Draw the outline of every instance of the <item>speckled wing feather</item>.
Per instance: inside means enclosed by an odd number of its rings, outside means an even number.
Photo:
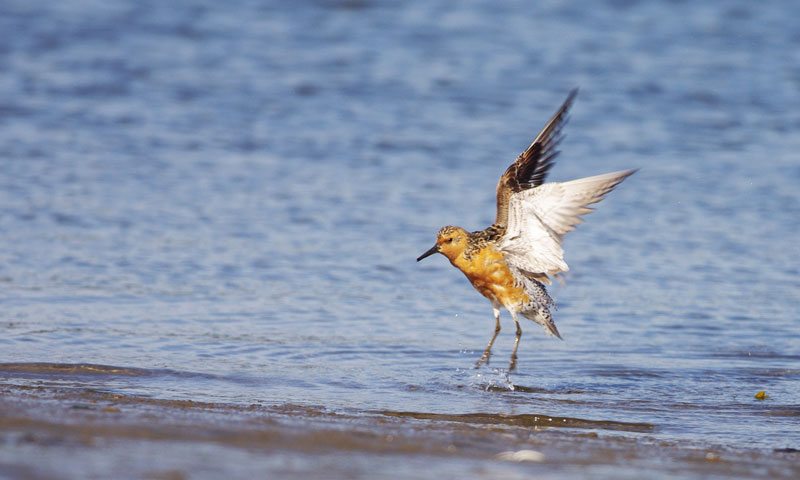
[[[504,235],[498,244],[513,273],[529,276],[548,283],[546,276],[568,271],[569,267],[565,261],[561,243],[564,235],[572,230],[582,221],[581,216],[591,212],[591,205],[600,201],[623,180],[635,172],[635,170],[625,170],[559,183],[548,183],[535,188],[512,194],[509,201],[508,224]]]
[[[559,152],[556,148],[564,136],[561,132],[567,120],[567,114],[578,91],[574,89],[569,94],[567,98],[559,109],[548,122],[526,150],[519,155],[515,162],[510,165],[501,177],[497,185],[497,208],[495,225],[503,226],[507,224],[509,198],[515,193],[541,185],[544,181],[546,176]]]

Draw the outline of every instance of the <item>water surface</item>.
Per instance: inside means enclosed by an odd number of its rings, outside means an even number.
[[[647,427],[609,429],[631,437],[735,449],[800,448],[800,339],[798,315],[800,136],[800,40],[789,0],[764,8],[745,2],[606,2],[601,4],[488,2],[309,2],[299,7],[279,2],[11,2],[0,4],[0,374],[4,385],[68,387],[158,399],[263,406],[299,405],[352,415],[405,415],[417,419],[467,415],[576,419],[575,432],[629,424]],[[571,270],[565,285],[552,287],[563,342],[544,336],[537,325],[525,324],[517,373],[505,372],[514,328],[507,317],[490,368],[471,369],[494,328],[490,307],[441,256],[414,263],[444,224],[480,229],[493,221],[494,186],[501,171],[524,148],[574,85],[581,87],[551,179],[563,180],[626,168],[642,168],[603,202],[565,242]]]

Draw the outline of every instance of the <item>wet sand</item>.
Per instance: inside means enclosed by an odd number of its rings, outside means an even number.
[[[798,478],[800,474],[800,452],[733,449],[659,441],[655,424],[608,422],[534,415],[502,415],[486,412],[458,414],[388,411],[331,412],[325,408],[294,405],[236,405],[160,399],[112,393],[67,382],[20,385],[12,374],[45,370],[90,372],[93,368],[106,373],[115,366],[5,364],[2,368],[5,380],[0,385],[0,443],[0,478],[252,478],[430,478],[467,476],[471,478],[587,478],[664,478],[679,475],[685,478]]]

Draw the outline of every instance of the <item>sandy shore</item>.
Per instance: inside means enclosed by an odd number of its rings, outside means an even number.
[[[0,451],[0,478],[149,478],[172,479],[197,478],[429,478],[465,476],[472,478],[600,478],[718,477],[723,478],[800,478],[800,453],[790,451],[731,450],[659,441],[646,424],[582,425],[573,419],[481,414],[443,415],[408,412],[361,412],[342,414],[305,406],[240,406],[143,398],[83,389],[79,387],[21,386],[0,384],[0,427],[3,447]]]

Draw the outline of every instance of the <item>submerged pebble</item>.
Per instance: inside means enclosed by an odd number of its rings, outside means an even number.
[[[545,457],[543,453],[533,450],[521,450],[517,451],[508,451],[499,453],[495,457],[496,459],[505,461],[522,462],[540,462],[544,461]]]

